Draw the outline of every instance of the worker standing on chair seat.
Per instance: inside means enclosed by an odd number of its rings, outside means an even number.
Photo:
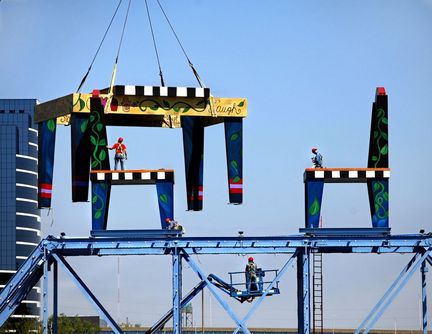
[[[315,156],[311,158],[312,162],[313,162],[314,168],[323,168],[323,156],[319,153],[317,148],[315,147],[313,147],[312,150],[312,152]]]
[[[127,154],[126,147],[123,143],[123,138],[119,136],[117,143],[115,144],[111,147],[107,146],[107,148],[111,150],[115,149],[115,153],[114,160],[115,164],[114,165],[114,169],[117,170],[118,168],[118,163],[120,162],[121,171],[122,170],[124,170],[124,160],[127,160]]]
[[[248,257],[248,262],[245,269],[246,285],[248,291],[254,291],[258,290],[257,283],[257,266],[255,262],[254,261],[253,257]]]

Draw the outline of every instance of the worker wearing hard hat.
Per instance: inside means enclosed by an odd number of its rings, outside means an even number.
[[[127,160],[127,154],[126,147],[123,143],[123,138],[119,136],[117,143],[115,143],[112,147],[106,146],[107,148],[111,150],[115,149],[114,163],[115,161],[114,168],[117,171],[119,162],[120,162],[121,171],[122,170],[124,170],[124,160]]]
[[[257,266],[255,262],[253,257],[249,257],[248,260],[245,270],[246,284],[247,290],[251,291],[252,290],[257,290]]]
[[[176,221],[168,217],[168,218],[165,219],[165,221],[167,224],[167,228],[171,230],[180,230],[183,235],[185,232],[185,228],[180,224]]]
[[[313,162],[314,168],[323,168],[323,156],[319,153],[317,148],[315,147],[312,148],[312,152],[314,155],[315,156],[311,158],[312,162]]]

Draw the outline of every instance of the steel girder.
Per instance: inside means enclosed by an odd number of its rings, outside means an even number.
[[[172,294],[173,316],[173,334],[181,334],[182,330],[181,304],[182,296],[182,258],[180,254],[180,249],[175,248],[172,257]]]
[[[64,271],[68,274],[70,278],[89,301],[97,310],[102,319],[106,321],[109,326],[111,327],[115,334],[120,334],[124,333],[107,311],[93,294],[89,288],[85,284],[78,275],[66,261],[63,257],[58,255],[54,253],[53,256],[58,264],[59,264]],[[48,307],[48,303],[44,305],[44,309]]]
[[[310,334],[310,268],[310,255],[311,253],[309,248],[305,247],[304,249],[299,250],[299,255],[297,258],[297,298],[298,330],[298,334]]]
[[[360,334],[364,328],[363,334],[370,333],[369,332],[373,326],[379,319],[385,311],[390,305],[401,290],[412,276],[417,269],[421,266],[432,251],[432,247],[429,247],[420,257],[419,253],[415,254],[413,258],[409,262],[403,269],[399,275],[375,306],[365,319],[359,326],[354,334]]]
[[[190,254],[241,254],[245,253],[256,254],[273,254],[294,253],[297,249],[307,247],[322,253],[415,253],[432,246],[432,236],[418,234],[416,235],[397,235],[382,237],[364,237],[360,236],[342,237],[335,236],[323,237],[315,237],[303,235],[264,237],[201,237],[157,238],[54,238],[43,239],[44,245],[50,251],[66,256],[117,255],[164,255],[172,249],[181,248]]]
[[[427,310],[427,291],[426,274],[428,271],[426,264],[427,261],[423,261],[421,265],[421,274],[422,294],[422,324],[423,334],[427,334],[428,332]]]
[[[106,319],[116,333],[122,333],[119,327],[63,258],[63,256],[140,255],[171,255],[173,259],[173,314],[177,334],[181,334],[181,323],[180,310],[182,306],[181,297],[181,258],[185,259],[200,278],[203,286],[206,285],[233,319],[238,326],[235,332],[242,330],[245,334],[249,333],[245,323],[263,300],[264,296],[257,300],[257,304],[241,321],[218,294],[215,286],[209,282],[205,275],[190,255],[215,254],[292,254],[290,258],[281,270],[280,275],[283,275],[290,262],[296,257],[301,263],[298,273],[299,280],[298,284],[301,294],[298,299],[299,311],[299,327],[302,333],[310,333],[309,314],[309,300],[304,298],[305,293],[308,294],[309,278],[309,256],[311,250],[327,253],[414,253],[415,257],[404,269],[394,284],[379,303],[378,309],[374,309],[366,326],[365,333],[371,328],[413,274],[422,265],[424,275],[426,271],[423,263],[431,264],[432,236],[418,234],[416,235],[400,235],[380,237],[315,237],[304,235],[265,237],[160,238],[155,239],[143,238],[58,238],[50,237],[44,239],[0,293],[0,326],[6,321],[33,286],[41,277],[45,276],[44,287],[44,311],[43,322],[45,331],[47,331],[48,299],[48,272],[50,265],[54,262],[58,264],[65,270],[91,303],[95,305],[102,317]],[[54,282],[53,298],[56,306],[57,292],[56,283]],[[54,269],[54,280],[58,278]],[[426,291],[422,298],[426,301]],[[57,313],[56,307],[53,311]],[[360,330],[364,327],[362,323]]]

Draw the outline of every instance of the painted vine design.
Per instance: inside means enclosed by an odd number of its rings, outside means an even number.
[[[388,120],[385,114],[384,109],[380,108],[377,111],[377,130],[374,130],[373,136],[376,146],[378,150],[378,155],[372,155],[371,159],[374,163],[375,169],[380,162],[383,156],[388,155],[388,136],[386,132],[381,129],[382,124],[388,125]]]
[[[241,179],[239,175],[239,162],[236,160],[234,159],[230,161],[230,165],[232,169],[236,175],[232,180],[233,183],[237,183],[241,181]],[[236,131],[230,135],[230,141],[234,142],[241,138],[241,131]]]
[[[142,112],[146,112],[149,109],[153,111],[160,109],[167,111],[172,109],[177,113],[186,113],[192,110],[199,112],[204,112],[209,104],[210,102],[205,99],[198,101],[195,106],[192,105],[186,102],[176,102],[172,104],[166,100],[162,100],[162,103],[152,99],[146,99],[141,101],[138,103],[134,102],[128,107],[138,107]],[[79,94],[77,100],[73,103],[73,107],[79,105],[79,111],[85,110],[86,106],[86,101],[81,98],[81,94]],[[114,97],[111,104],[112,108],[111,109],[118,105],[118,100]],[[153,105],[149,106],[143,105],[147,103],[151,103]],[[245,103],[243,102],[239,103],[239,107]]]
[[[58,118],[60,124],[65,125],[70,125],[71,121],[71,114],[66,115],[60,116]]]
[[[105,198],[99,195],[97,191],[94,191],[92,198],[92,203],[94,210],[95,208],[94,214],[94,218],[96,219],[100,219],[104,210],[105,206]],[[107,185],[103,183],[102,183],[99,185],[102,188],[104,195],[106,192]],[[98,206],[97,203],[100,203]]]
[[[90,140],[94,148],[92,154],[92,158],[91,169],[103,169],[102,163],[107,157],[107,153],[105,148],[107,144],[106,140],[102,133],[104,127],[101,121],[101,117],[99,113],[92,113],[90,116],[91,131],[90,136]]]
[[[389,196],[388,192],[386,190],[385,192],[385,187],[383,183],[378,181],[376,181],[373,186],[374,196],[374,202],[375,212],[376,216],[380,219],[384,219],[388,217],[388,212],[384,204],[388,202]]]
[[[86,104],[86,103],[81,97],[81,93],[79,93],[78,98],[73,104],[73,108],[74,107],[79,104],[79,110],[81,111],[85,108]]]
[[[197,107],[201,105],[203,107],[197,108],[185,102],[176,102],[172,104],[165,100],[162,101],[162,104],[157,101],[150,99],[146,99],[148,100],[143,100],[139,102],[139,108],[143,113],[149,109],[155,111],[159,109],[162,109],[166,111],[171,110],[171,109],[178,113],[179,112],[186,113],[191,110],[198,112],[203,112],[206,108],[209,102],[206,100],[200,100],[196,105]],[[149,102],[154,104],[151,106],[146,106],[142,104]]]

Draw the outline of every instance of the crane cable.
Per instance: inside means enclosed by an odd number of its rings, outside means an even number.
[[[119,0],[119,2],[110,21],[108,26],[99,45],[95,54],[87,71],[87,72],[82,79],[81,82],[78,87],[77,92],[79,93],[91,70],[97,56],[101,48],[103,43],[112,24],[114,19],[123,0]]]
[[[201,88],[205,88],[206,87],[199,75],[193,64],[187,54],[184,48],[169,19],[159,0],[156,0],[164,16],[174,35],[183,53],[186,58],[191,69]],[[210,110],[212,117],[217,117],[218,115],[216,110],[214,106],[214,99],[212,95],[210,95],[209,102],[208,100],[209,104]]]
[[[164,87],[165,85],[162,71],[161,66],[159,55],[158,51],[155,37],[152,23],[149,9],[147,0],[145,0],[146,9],[149,23],[153,41],[154,48],[158,64],[159,70],[159,74],[161,82],[161,86]]]
[[[173,27],[170,21],[161,4],[159,0],[156,0],[163,14],[173,33],[183,52],[187,60],[190,67],[191,67],[192,71],[198,82],[201,88],[204,88],[205,86],[193,64],[187,54],[183,46],[180,41],[180,40]]]
[[[128,18],[131,2],[131,0],[129,0],[129,1],[125,18],[123,25],[121,36],[118,47],[115,61],[111,79],[107,103],[105,109],[109,110],[110,105],[113,94],[113,89],[116,77],[117,70],[117,66],[120,52],[124,35],[125,30]]]

